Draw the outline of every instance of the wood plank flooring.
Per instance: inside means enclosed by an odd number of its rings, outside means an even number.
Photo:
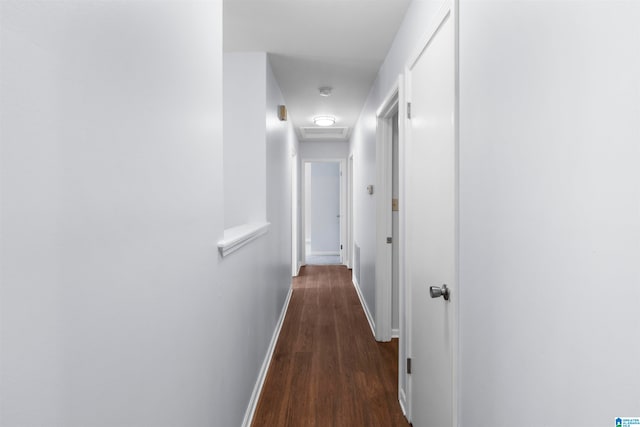
[[[374,339],[352,283],[350,270],[343,266],[308,266],[302,268],[300,276],[294,279],[292,296],[252,424],[253,427],[306,426],[328,427],[333,426],[357,427],[362,426],[409,426],[401,411],[397,398],[397,340],[387,343],[377,343]]]

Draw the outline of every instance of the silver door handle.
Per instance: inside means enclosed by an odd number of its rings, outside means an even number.
[[[446,284],[443,284],[442,287],[435,286],[431,286],[430,289],[430,296],[433,298],[438,298],[442,296],[447,302],[450,298],[450,291]]]

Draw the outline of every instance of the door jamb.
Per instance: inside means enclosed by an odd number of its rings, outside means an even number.
[[[398,400],[407,420],[411,420],[411,411],[409,395],[410,389],[410,378],[407,372],[407,358],[410,353],[410,328],[408,313],[407,288],[406,281],[408,264],[405,257],[406,233],[405,184],[405,162],[406,94],[404,75],[400,74],[396,82],[382,103],[376,114],[378,122],[376,145],[377,175],[379,194],[377,198],[376,214],[376,301],[381,302],[380,313],[376,313],[376,326],[382,324],[381,320],[388,322],[380,333],[385,333],[391,339],[392,271],[391,245],[386,244],[386,237],[391,236],[392,226],[392,212],[389,205],[392,197],[392,132],[391,121],[396,111],[398,115],[398,178],[399,194],[398,207],[399,235],[391,237],[399,239],[397,250],[399,254],[398,276],[399,282],[399,326],[398,377]]]
[[[299,185],[300,181],[299,176],[299,169],[298,154],[292,154],[291,163],[291,221],[292,259],[292,277],[296,277],[299,273],[300,264],[299,259],[300,255],[299,246],[299,205],[299,194],[300,196]]]
[[[392,237],[392,213],[391,209],[392,189],[392,121],[395,114],[399,112],[399,102],[400,80],[397,80],[376,113],[377,122],[376,137],[376,186],[377,190],[376,205],[376,248],[375,281],[376,296],[375,301],[375,337],[377,341],[386,342],[391,340],[392,336],[392,245],[386,240]]]
[[[347,189],[346,195],[347,199],[346,201],[347,215],[347,222],[346,253],[346,265],[349,269],[353,269],[353,255],[354,251],[353,244],[353,221],[354,217],[353,212],[353,192],[354,162],[354,158],[353,154],[350,154],[347,160],[347,179],[346,183]]]

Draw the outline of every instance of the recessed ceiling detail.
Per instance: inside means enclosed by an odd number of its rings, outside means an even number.
[[[348,136],[349,127],[300,127],[300,135],[303,140],[346,140]]]

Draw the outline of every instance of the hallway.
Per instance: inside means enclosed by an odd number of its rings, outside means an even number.
[[[81,1],[1,0],[0,5],[0,427],[154,427],[407,426],[401,408],[416,427],[603,426],[640,424],[640,261],[640,0],[561,0],[209,0]],[[343,266],[308,266],[292,281],[306,260],[305,186],[306,163],[341,162],[340,250],[313,246],[313,255],[339,254]],[[376,343],[369,324],[381,341],[399,335],[398,342]]]
[[[294,279],[291,300],[256,411],[252,426],[408,426],[397,400],[397,340],[387,343],[377,343],[372,335],[351,280],[351,271],[343,266],[307,266],[302,269],[299,276]]]

